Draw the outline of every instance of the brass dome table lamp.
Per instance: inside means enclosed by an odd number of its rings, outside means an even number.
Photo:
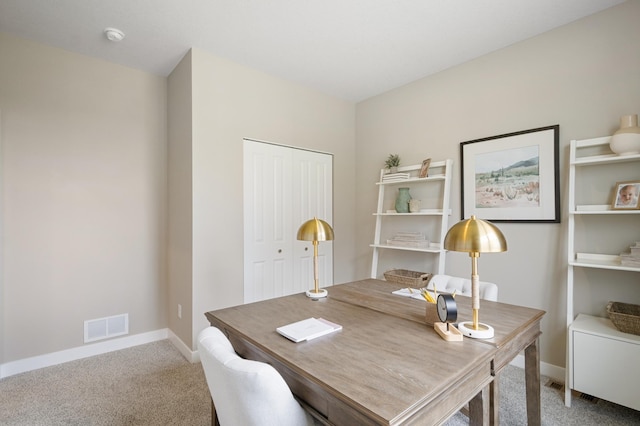
[[[297,240],[308,241],[312,241],[314,248],[314,290],[306,290],[306,295],[311,298],[320,298],[327,297],[327,290],[319,289],[318,268],[318,247],[319,241],[328,241],[334,239],[334,235],[333,230],[328,223],[315,217],[314,217],[301,225],[297,233]]]
[[[451,227],[445,237],[444,248],[448,250],[468,253],[472,261],[471,281],[472,285],[472,302],[473,322],[458,323],[458,329],[466,336],[474,338],[491,338],[495,335],[493,327],[479,322],[479,288],[478,259],[481,253],[503,252],[507,250],[507,244],[504,236],[496,226],[486,221],[478,219],[473,215],[468,219],[464,220]]]

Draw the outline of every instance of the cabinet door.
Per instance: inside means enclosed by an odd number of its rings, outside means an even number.
[[[581,332],[573,331],[574,347],[573,351],[574,357],[574,389],[640,411],[640,398],[638,394],[637,385],[640,381],[640,370],[637,366],[640,355],[640,345]]]

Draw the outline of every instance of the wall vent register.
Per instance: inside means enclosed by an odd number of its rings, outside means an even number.
[[[113,316],[89,320],[84,321],[84,343],[86,343],[118,336],[129,334],[128,325],[128,314],[121,314]]]

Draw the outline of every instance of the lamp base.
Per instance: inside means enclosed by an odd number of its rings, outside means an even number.
[[[327,290],[321,289],[319,289],[317,293],[313,290],[307,290],[306,292],[306,296],[312,298],[322,298],[327,297],[328,293]]]
[[[465,336],[473,338],[482,339],[486,339],[494,337],[494,331],[493,327],[483,323],[478,323],[478,329],[473,329],[473,322],[464,322],[458,324],[458,328],[461,333]]]

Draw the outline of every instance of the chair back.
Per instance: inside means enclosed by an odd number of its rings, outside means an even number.
[[[447,275],[433,275],[429,281],[426,289],[433,290],[434,286],[437,291],[451,293],[456,289],[456,294],[460,294],[466,296],[471,296],[471,280],[465,278],[455,277]],[[478,290],[480,299],[483,299],[491,301],[497,301],[498,297],[498,286],[493,283],[480,281]]]
[[[208,327],[198,335],[198,348],[207,383],[212,397],[220,426],[261,426],[265,425],[288,426],[312,425],[313,421],[311,417],[294,398],[288,386],[282,377],[271,365],[261,362],[243,359],[236,354],[229,340],[218,328]]]

